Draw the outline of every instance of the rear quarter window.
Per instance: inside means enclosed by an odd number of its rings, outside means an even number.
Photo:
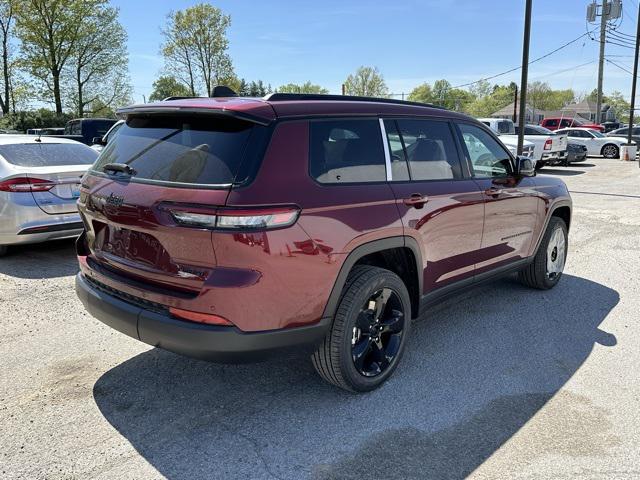
[[[246,121],[228,117],[205,115],[149,115],[145,116],[130,116],[113,138],[102,151],[93,169],[98,172],[104,172],[104,166],[110,163],[127,164],[135,170],[132,179],[183,184],[214,185],[228,184],[244,180],[249,171],[245,162],[248,152],[257,152],[256,143],[264,143],[266,128]]]
[[[12,144],[0,145],[0,155],[8,162],[14,165],[24,167],[45,167],[54,166],[87,165],[93,164],[96,160],[97,154],[94,150],[82,144],[52,143],[35,143],[31,144]]]
[[[309,171],[311,176],[319,182],[329,184],[371,182],[386,181],[385,158],[379,121],[375,119],[341,119],[339,120],[319,120],[310,122],[310,140]]]

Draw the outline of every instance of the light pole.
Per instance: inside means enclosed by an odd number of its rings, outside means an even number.
[[[632,136],[634,119],[635,100],[637,77],[638,63],[638,59],[640,48],[640,4],[637,22],[637,27],[635,49],[634,64],[633,71],[632,84],[631,99],[629,119],[628,136],[628,144],[631,144],[632,140]],[[640,168],[640,161],[639,166]]]
[[[531,20],[532,0],[526,0],[525,13],[525,20],[523,44],[522,67],[520,94],[519,129],[518,133],[517,152],[518,155],[522,155],[523,148],[525,124],[526,106],[526,100],[528,76],[529,52],[530,34]]]

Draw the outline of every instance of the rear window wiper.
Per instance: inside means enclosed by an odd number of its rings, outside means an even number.
[[[130,166],[126,164],[120,163],[109,163],[103,166],[103,171],[106,172],[110,171],[113,172],[118,172],[126,174],[131,176],[136,174],[136,171]]]

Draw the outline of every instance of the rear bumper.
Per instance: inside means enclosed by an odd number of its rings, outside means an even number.
[[[544,153],[540,162],[546,165],[553,165],[562,164],[566,162],[567,158],[567,151]]]
[[[117,330],[150,345],[191,357],[212,361],[228,363],[239,363],[256,361],[275,356],[280,356],[289,352],[310,353],[325,336],[331,325],[331,318],[326,318],[315,324],[308,326],[259,332],[244,332],[234,327],[228,327],[209,325],[175,319],[168,314],[146,309],[124,301],[91,285],[80,272],[76,277],[76,292],[88,312],[97,319]]]

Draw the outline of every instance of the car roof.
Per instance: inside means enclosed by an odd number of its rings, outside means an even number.
[[[0,134],[0,145],[15,144],[47,143],[63,144],[72,144],[83,145],[83,144],[74,140],[61,137],[56,135],[50,136],[43,135],[41,136],[37,135],[15,134]]]
[[[425,116],[466,119],[472,119],[469,116],[437,107],[410,102],[397,102],[391,103],[385,99],[367,99],[347,96],[342,99],[329,95],[326,100],[319,95],[315,95],[313,99],[303,98],[296,98],[296,94],[287,97],[279,93],[280,99],[242,97],[186,98],[134,105],[118,110],[119,114],[171,111],[217,111],[226,113],[267,124],[277,119],[317,116],[349,116],[381,115],[398,116],[408,115],[415,116]]]

